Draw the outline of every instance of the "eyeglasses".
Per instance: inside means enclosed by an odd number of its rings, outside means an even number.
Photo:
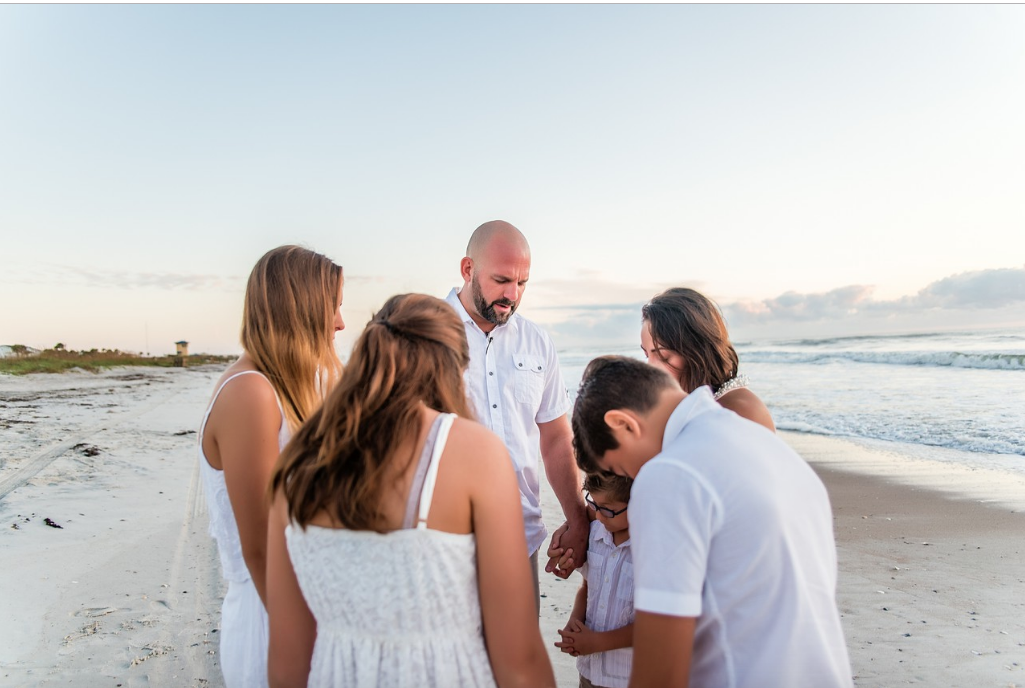
[[[609,518],[613,518],[627,511],[628,506],[618,510],[613,510],[609,508],[597,505],[593,500],[590,494],[585,494],[585,501],[591,509],[604,515]]]

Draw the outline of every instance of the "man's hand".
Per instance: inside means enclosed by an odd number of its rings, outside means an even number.
[[[549,550],[549,560],[545,570],[565,580],[572,572],[586,561],[587,545],[591,523],[584,519],[581,523],[568,522],[558,529],[553,535]]]
[[[551,573],[562,579],[566,579],[576,567],[573,561],[573,557],[574,553],[572,549],[568,549],[562,546],[561,541],[562,537],[568,530],[568,523],[565,523],[553,533],[546,555],[550,558],[545,568],[546,572]]]

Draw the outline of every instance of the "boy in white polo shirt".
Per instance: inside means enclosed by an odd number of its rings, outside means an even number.
[[[849,660],[835,601],[837,566],[830,505],[824,486],[807,464],[773,433],[718,406],[707,387],[686,394],[666,372],[633,359],[609,356],[593,360],[585,371],[572,416],[577,461],[584,472],[607,471],[634,478],[629,506],[635,582],[634,662],[629,686],[691,686],[695,688],[831,688],[852,686]]]

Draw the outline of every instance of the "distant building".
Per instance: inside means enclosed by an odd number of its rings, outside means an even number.
[[[189,342],[185,341],[179,341],[175,342],[176,348],[176,356],[188,356],[188,346]]]
[[[25,346],[20,352],[16,351],[14,347],[19,345],[0,345],[0,358],[5,358],[15,356],[28,356],[40,353],[40,350],[32,347]]]

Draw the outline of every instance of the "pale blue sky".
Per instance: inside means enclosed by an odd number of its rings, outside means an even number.
[[[146,349],[159,353],[183,337],[201,351],[236,352],[244,278],[261,253],[282,243],[302,243],[331,256],[347,269],[345,346],[389,294],[413,290],[443,295],[458,282],[458,263],[470,230],[483,221],[502,217],[523,229],[532,245],[535,263],[522,311],[551,327],[561,345],[634,341],[639,304],[668,285],[693,285],[723,303],[737,339],[1025,323],[1025,6],[202,6],[2,6],[0,13],[0,343]],[[998,306],[989,297],[995,285],[1012,297]],[[954,287],[959,298],[934,299]]]

